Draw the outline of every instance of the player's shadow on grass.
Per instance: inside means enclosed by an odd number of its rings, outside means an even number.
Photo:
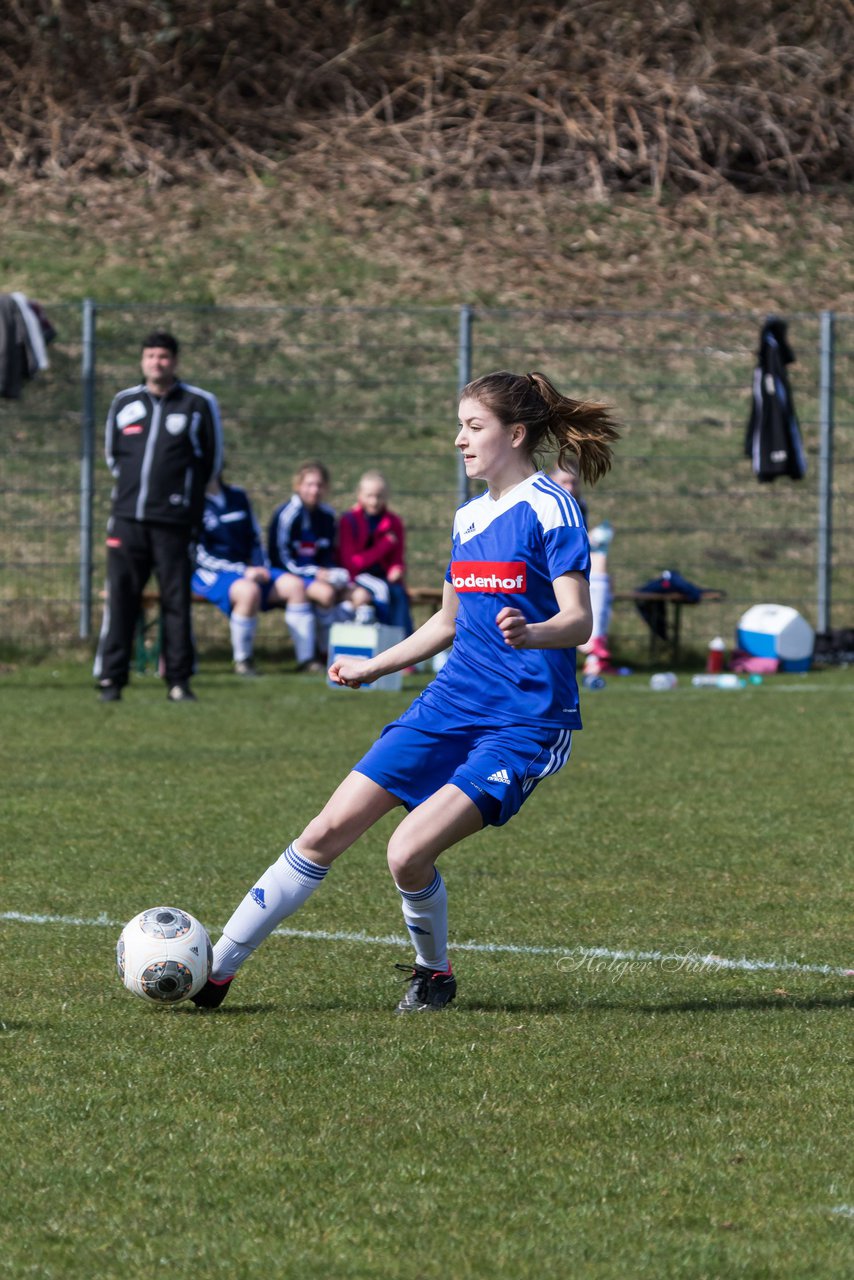
[[[522,1014],[537,1014],[623,1011],[629,1013],[661,1014],[696,1013],[718,1014],[745,1010],[754,1011],[795,1009],[801,1011],[840,1009],[854,1007],[854,995],[834,996],[735,996],[729,997],[697,998],[679,1001],[667,1000],[638,1002],[630,997],[623,1001],[592,997],[545,998],[541,1000],[517,1001],[466,1000],[457,1004],[458,1012]]]
[[[522,1001],[464,999],[459,1001],[448,1011],[448,1015],[473,1013],[534,1014],[577,1014],[583,1012],[610,1012],[619,1011],[654,1015],[661,1014],[698,1013],[717,1014],[747,1010],[751,1011],[795,1009],[801,1011],[854,1008],[854,995],[799,997],[785,995],[716,997],[679,1000],[645,1001],[640,1003],[628,996],[624,1001],[593,997],[547,997]],[[274,1003],[227,1003],[216,1009],[199,1008],[189,1003],[176,1011],[190,1017],[209,1018],[279,1014],[286,1005]],[[378,1013],[394,1011],[380,1003],[369,1008],[354,1005],[351,1001],[330,995],[329,999],[314,999],[299,1006],[303,1014],[355,1013]],[[292,1011],[293,1005],[288,1001],[286,1008]]]
[[[650,1014],[703,1012],[716,1013],[744,1010],[754,1011],[795,1009],[802,1011],[821,1009],[837,1009],[854,1007],[854,995],[834,996],[808,996],[770,995],[766,996],[721,997],[680,1001],[649,1002],[633,1006],[637,1011]]]

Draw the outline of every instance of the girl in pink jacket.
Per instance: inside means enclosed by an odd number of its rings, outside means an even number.
[[[367,618],[366,610],[373,608],[379,620],[404,627],[406,635],[411,632],[412,626],[405,586],[405,534],[402,519],[387,507],[388,489],[385,479],[379,471],[368,471],[360,478],[356,505],[342,515],[339,521],[339,562],[348,572],[356,587],[351,599],[359,614]]]

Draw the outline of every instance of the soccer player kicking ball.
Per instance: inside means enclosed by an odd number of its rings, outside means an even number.
[[[538,469],[538,454],[557,451],[559,464],[572,460],[589,484],[607,472],[618,432],[606,406],[565,398],[541,373],[517,374],[501,371],[473,380],[461,393],[457,441],[469,479],[485,481],[487,490],[457,511],[441,609],[409,638],[368,660],[342,657],[328,669],[331,681],[353,688],[414,665],[454,645],[445,667],[399,719],[390,724],[307,827],[257,881],[229,919],[215,948],[210,980],[193,999],[199,1006],[216,1007],[222,1002],[239,967],[286,917],[292,915],[323,882],[332,863],[381,817],[401,804],[408,811],[390,839],[386,856],[415,948],[414,964],[405,966],[409,987],[397,1007],[399,1013],[441,1010],[453,1000],[457,989],[448,954],[447,895],[436,861],[441,853],[484,827],[508,822],[543,778],[558,772],[568,761],[573,730],[581,728],[574,649],[590,637],[589,544],[577,502]]]

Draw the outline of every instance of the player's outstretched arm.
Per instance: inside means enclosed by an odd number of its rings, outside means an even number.
[[[588,584],[582,573],[572,572],[561,575],[552,582],[559,609],[558,613],[543,622],[530,623],[519,609],[504,607],[497,615],[496,622],[503,635],[505,643],[514,648],[541,649],[551,648],[558,649],[578,647],[589,639],[592,629],[592,616]]]
[[[342,658],[333,663],[328,672],[329,678],[335,683],[355,688],[430,658],[448,647],[453,640],[456,628],[457,598],[453,588],[447,581],[444,586],[442,606],[417,630],[396,645],[368,660]]]

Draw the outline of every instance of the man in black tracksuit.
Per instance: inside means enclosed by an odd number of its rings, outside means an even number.
[[[178,343],[170,333],[155,331],[142,344],[143,383],[117,393],[107,416],[105,450],[107,464],[115,480],[107,541],[107,599],[94,671],[103,701],[117,701],[127,680],[143,590],[153,570],[157,576],[160,593],[165,677],[170,701],[194,700],[189,682],[193,664],[190,585],[194,558],[194,539],[202,517],[206,484],[222,467],[222,430],[218,402],[211,393],[177,380]]]

